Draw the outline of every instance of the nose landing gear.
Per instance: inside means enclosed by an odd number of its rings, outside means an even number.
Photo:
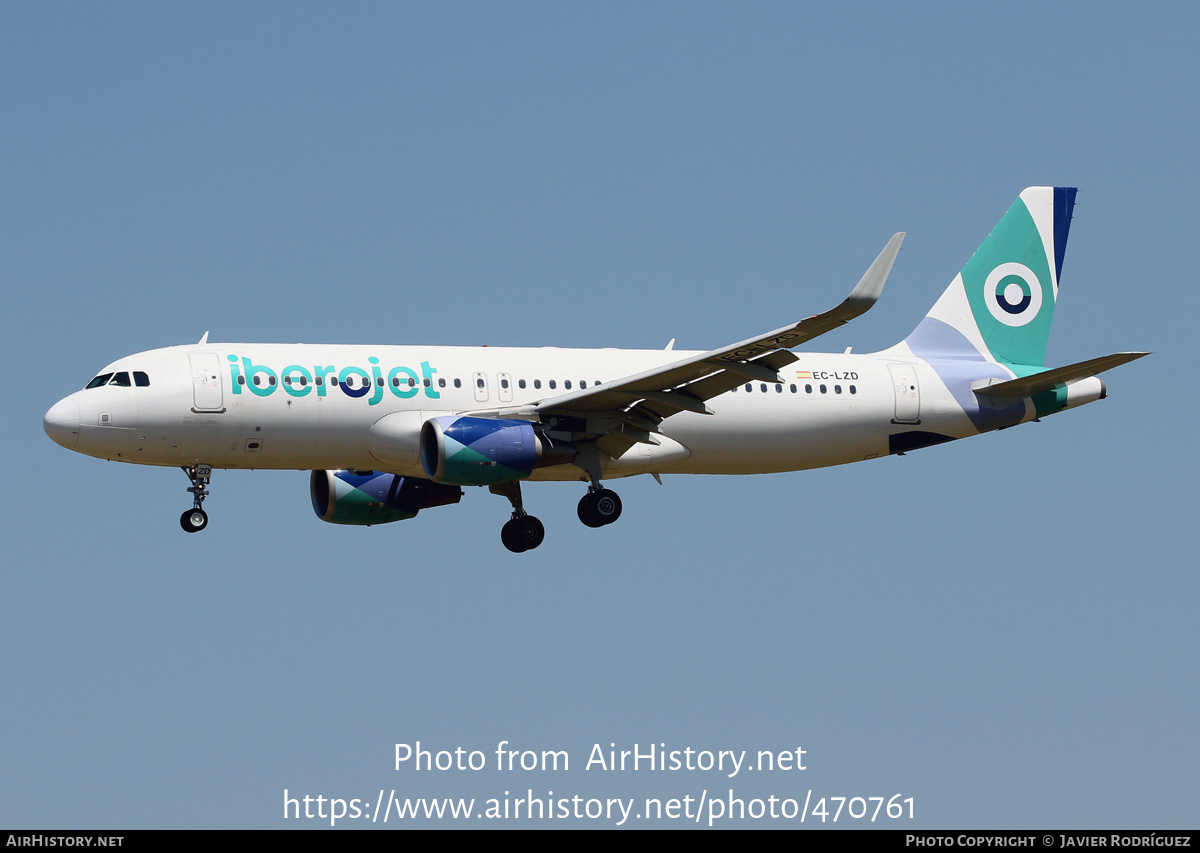
[[[207,514],[204,510],[197,508],[184,511],[180,518],[180,523],[183,530],[190,533],[198,532],[202,530],[207,526],[208,520]]]
[[[210,481],[212,469],[211,465],[199,464],[194,466],[181,468],[193,484],[186,490],[194,495],[193,508],[185,511],[180,518],[180,525],[185,532],[192,533],[201,531],[207,526],[208,520],[207,514],[202,508],[203,501],[209,494],[206,488]]]

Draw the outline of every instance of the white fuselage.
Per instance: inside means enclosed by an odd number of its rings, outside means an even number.
[[[100,458],[152,465],[183,466],[205,463],[217,468],[294,469],[375,469],[408,476],[424,476],[418,458],[372,455],[372,428],[383,416],[411,411],[414,425],[436,415],[487,412],[527,405],[675,362],[694,353],[664,350],[245,344],[201,344],[147,351],[113,362],[100,374],[143,373],[149,384],[103,385],[75,392],[47,413],[47,430],[64,446]],[[890,435],[917,429],[956,438],[979,432],[931,367],[901,346],[877,355],[799,354],[799,360],[780,371],[781,384],[751,381],[708,401],[712,416],[682,411],[662,422],[662,434],[685,449],[669,453],[650,444],[635,445],[620,460],[604,459],[605,477],[645,473],[748,474],[816,468],[888,455]],[[567,464],[535,469],[530,480],[571,480],[588,478],[578,466]]]

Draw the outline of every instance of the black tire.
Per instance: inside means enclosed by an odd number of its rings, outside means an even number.
[[[622,510],[621,500],[615,492],[607,489],[601,489],[593,494],[596,515],[601,519],[601,526],[613,523],[620,517]]]
[[[194,508],[185,511],[180,518],[180,525],[185,532],[194,533],[204,530],[208,523],[208,516],[202,509]]]
[[[526,515],[512,519],[503,526],[501,532],[502,542],[507,549],[514,553],[521,553],[538,547],[543,542],[545,533],[544,526],[536,517]]]
[[[598,528],[604,525],[605,521],[600,515],[596,507],[596,501],[595,497],[597,493],[589,492],[582,497],[578,503],[577,512],[580,521],[585,525],[591,528]]]
[[[525,516],[519,519],[519,534],[525,546],[525,550],[532,550],[540,546],[544,540],[545,534],[544,526],[540,520],[532,516]]]
[[[516,553],[520,553],[525,552],[526,548],[520,536],[517,526],[517,519],[512,519],[504,524],[501,531],[501,537],[503,545],[511,552]]]

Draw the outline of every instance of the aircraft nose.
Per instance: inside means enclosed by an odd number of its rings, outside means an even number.
[[[44,429],[47,435],[54,441],[65,448],[73,449],[78,442],[79,432],[80,410],[77,402],[69,397],[58,402],[48,410],[44,417]]]

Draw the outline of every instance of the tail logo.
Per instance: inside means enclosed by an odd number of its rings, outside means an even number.
[[[1014,262],[999,264],[986,278],[984,288],[984,301],[991,315],[1000,322],[1011,327],[1025,326],[1038,316],[1043,300],[1043,290],[1040,280],[1027,266]]]

